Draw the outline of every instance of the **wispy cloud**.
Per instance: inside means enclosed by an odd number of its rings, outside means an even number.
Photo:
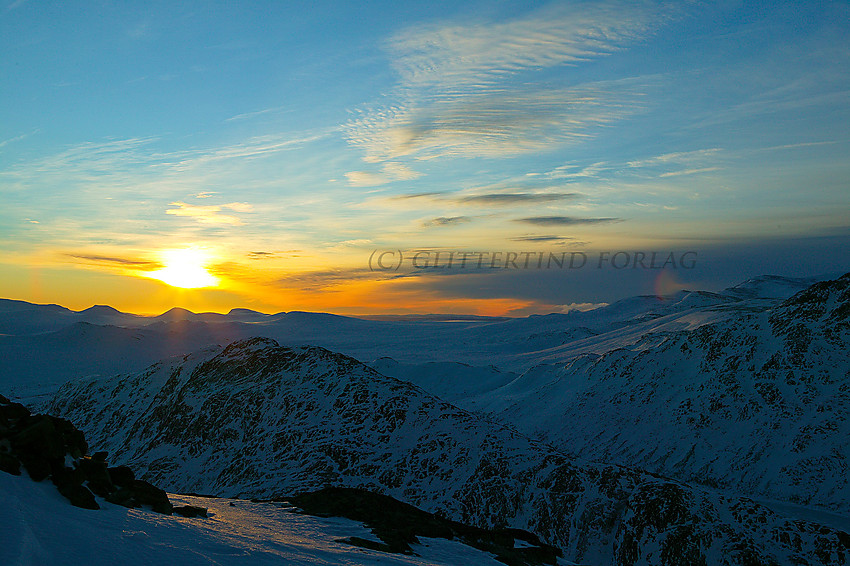
[[[532,152],[549,150],[564,144],[578,142],[587,138],[593,128],[608,124],[634,112],[637,107],[638,90],[636,81],[622,81],[617,84],[595,84],[559,89],[520,86],[427,100],[418,104],[412,103],[377,112],[366,113],[348,125],[348,141],[364,150],[367,163],[407,157],[424,160],[442,157],[510,157]]]
[[[528,17],[500,23],[481,23],[469,25],[435,24],[411,28],[393,37],[388,43],[388,49],[395,57],[394,65],[407,86],[476,87],[482,84],[501,82],[506,74],[567,64],[574,64],[610,53],[643,35],[658,16],[645,8],[631,3],[598,2],[564,5],[551,8]]]
[[[303,250],[293,249],[292,250],[274,251],[251,251],[247,253],[248,259],[257,260],[271,260],[283,257],[298,257],[298,254]]]
[[[253,119],[253,118],[283,111],[288,110],[288,106],[279,106],[256,111],[241,113],[226,119],[225,121],[229,122]]]
[[[23,134],[1,141],[0,142],[0,149],[8,145],[25,139],[39,132],[39,130],[37,129],[27,133]]]
[[[514,189],[509,191],[491,192],[475,192],[471,194],[466,193],[430,192],[394,196],[387,200],[394,202],[401,202],[423,200],[443,205],[450,204],[454,206],[491,207],[517,206],[557,202],[579,201],[584,195],[573,192],[556,192],[542,191],[536,192],[518,191]]]
[[[626,164],[630,167],[647,167],[677,163],[675,164],[701,162],[708,158],[711,158],[723,150],[720,148],[708,148],[699,150],[680,152],[673,152],[639,160],[630,161]]]
[[[804,142],[791,144],[787,144],[760,148],[756,151],[771,151],[803,148],[837,144],[842,142],[836,141],[819,141],[817,142]]]
[[[702,168],[698,168],[686,169],[683,170],[666,172],[659,175],[661,177],[669,177],[686,175],[690,175],[708,172],[716,171],[720,169],[719,167],[706,167]]]
[[[527,17],[506,22],[483,22],[469,25],[435,24],[407,29],[388,40],[386,47],[401,78],[390,104],[365,110],[347,126],[349,142],[363,150],[367,162],[378,162],[410,156],[420,160],[441,157],[504,157],[551,149],[562,144],[584,140],[597,126],[611,123],[635,111],[643,84],[633,79],[578,85],[544,85],[538,78],[545,69],[577,64],[612,53],[642,37],[665,18],[656,8],[626,3],[605,2],[554,7]]]
[[[162,267],[162,264],[158,262],[138,259],[113,256],[108,256],[92,254],[76,253],[68,253],[67,256],[75,259],[82,260],[88,263],[92,263],[100,265],[110,265],[116,267],[137,268],[154,269]]]
[[[526,242],[544,242],[559,243],[572,241],[576,238],[558,236],[556,235],[537,235],[535,236],[526,236],[510,238],[511,241]]]
[[[577,200],[583,196],[578,193],[490,193],[456,198],[456,202],[463,204],[490,205],[505,206],[522,204],[540,203],[562,201],[572,201]]]
[[[563,216],[536,216],[517,219],[513,220],[517,222],[541,226],[565,226],[588,225],[610,223],[619,222],[623,219],[617,218],[583,218]]]
[[[439,217],[423,222],[423,226],[444,226],[462,224],[471,222],[472,218],[465,216],[455,216],[453,217]]]
[[[191,241],[201,237],[224,238],[221,228],[243,226],[245,206],[219,198],[222,193],[236,189],[265,204],[249,227],[240,229],[240,236],[252,232],[259,241],[268,240],[268,223],[276,221],[268,212],[282,200],[290,198],[281,188],[301,191],[301,184],[280,172],[283,155],[329,135],[327,131],[314,131],[296,135],[256,136],[228,144],[170,150],[171,141],[157,138],[133,138],[80,143],[41,157],[9,164],[0,169],[0,194],[17,196],[6,199],[9,204],[1,214],[4,233],[18,233],[30,241],[35,239],[14,226],[21,218],[36,218],[50,235],[41,239],[81,246],[94,245],[99,242],[120,240],[138,245],[153,245],[164,236]],[[171,217],[193,218],[179,227],[162,219]],[[221,209],[192,208],[197,205],[214,205]],[[155,219],[166,207],[173,211]]]
[[[383,164],[381,172],[352,171],[344,174],[348,180],[349,185],[357,187],[376,186],[386,184],[395,181],[416,179],[422,174],[411,169],[406,165],[396,162],[388,162]]]
[[[242,220],[236,216],[221,213],[224,208],[236,212],[250,212],[253,208],[250,204],[246,203],[235,202],[221,205],[194,205],[181,202],[173,202],[170,206],[175,206],[179,208],[165,210],[167,214],[184,217],[188,217],[202,224],[222,224],[234,226],[239,226],[245,224]]]

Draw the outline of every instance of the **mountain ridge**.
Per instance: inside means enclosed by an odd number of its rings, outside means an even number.
[[[144,477],[175,490],[259,497],[272,496],[332,485],[369,489],[477,526],[498,526],[502,522],[540,534],[545,541],[561,546],[572,560],[620,564],[703,560],[713,564],[771,563],[798,560],[825,564],[843,557],[845,534],[825,526],[784,517],[756,503],[618,466],[578,462],[516,432],[443,402],[415,386],[384,376],[350,357],[315,347],[284,347],[267,338],[258,338],[151,367],[142,373],[105,380],[68,383],[50,404],[53,411],[73,420],[91,436],[91,442],[111,451],[116,459],[137,466]],[[824,548],[820,557],[805,549]]]

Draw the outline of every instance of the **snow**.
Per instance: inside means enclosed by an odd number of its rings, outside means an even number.
[[[681,292],[669,297],[636,297],[593,310],[523,318],[413,319],[364,320],[317,313],[262,314],[237,308],[226,316],[175,309],[158,317],[137,317],[99,306],[77,313],[59,307],[0,301],[0,393],[37,405],[68,379],[78,384],[63,389],[68,416],[100,446],[172,490],[269,497],[284,487],[319,484],[317,470],[341,483],[370,488],[403,482],[387,492],[426,508],[456,510],[459,482],[470,479],[467,504],[487,508],[499,493],[524,493],[512,522],[532,529],[534,498],[554,497],[540,487],[553,465],[536,463],[571,456],[587,471],[598,461],[647,471],[688,483],[694,494],[711,499],[717,515],[703,515],[697,499],[693,509],[707,529],[740,521],[718,494],[759,498],[752,511],[766,516],[768,528],[802,533],[812,545],[819,534],[802,521],[846,531],[850,525],[850,483],[847,479],[849,420],[847,326],[838,326],[835,317],[846,310],[847,293],[812,294],[804,301],[780,302],[812,282],[764,276],[719,293]],[[449,541],[421,540],[420,557],[389,556],[333,541],[351,536],[375,540],[366,528],[349,521],[298,516],[276,504],[175,497],[175,502],[210,507],[214,515],[207,520],[160,516],[106,505],[101,515],[70,507],[49,484],[31,489],[0,474],[0,538],[16,542],[0,549],[0,564],[72,563],[88,555],[120,563],[262,564],[268,562],[295,564],[495,564],[490,556]],[[266,335],[293,349],[299,371],[281,372],[268,382],[258,367],[193,373],[233,340]],[[565,547],[572,557],[608,559],[603,529],[593,526],[589,555]],[[584,483],[579,506],[557,520],[598,513],[592,483]],[[182,436],[184,427],[150,418],[157,403],[204,434]],[[659,534],[651,534],[641,544],[645,559],[660,557]],[[753,521],[736,527],[769,545],[776,542]],[[259,343],[232,352],[234,367],[270,343]],[[369,368],[307,344],[316,345],[371,363]],[[506,475],[473,476],[494,462]],[[627,487],[644,476],[623,470],[619,480]],[[163,387],[171,379],[180,390],[179,403],[163,400],[178,393]],[[124,419],[131,419],[139,436],[128,441]],[[552,445],[546,453],[528,436]],[[158,426],[173,438],[163,443]]]
[[[152,564],[238,566],[289,565],[438,565],[455,566],[461,564],[488,566],[501,565],[492,556],[459,543],[440,539],[423,539],[415,547],[416,556],[382,553],[336,541],[353,536],[375,541],[370,531],[360,523],[338,518],[324,519],[296,513],[287,504],[206,498],[169,494],[174,505],[194,505],[208,508],[210,518],[187,518],[157,514],[150,511],[124,508],[99,500],[100,510],[94,511],[72,507],[49,482],[36,483],[25,476],[18,477],[0,472],[0,553],[0,564],[7,566],[64,565],[83,564],[90,566],[107,565],[148,566]]]
[[[317,345],[368,362],[384,357],[411,367],[429,363],[462,364],[484,368],[495,366],[498,371],[521,373],[540,363],[562,363],[580,354],[605,352],[633,346],[647,334],[692,329],[732,318],[750,309],[763,310],[804,286],[802,281],[777,278],[750,281],[719,294],[700,292],[680,292],[668,297],[638,296],[589,311],[516,318],[492,317],[422,317],[369,320],[319,313],[293,312],[268,315],[237,308],[228,314],[194,313],[178,307],[153,318],[119,312],[109,307],[99,306],[76,312],[54,305],[39,305],[0,299],[0,358],[6,362],[0,369],[0,391],[13,398],[37,401],[54,392],[65,381],[87,376],[104,376],[139,371],[164,358],[255,336],[267,336],[286,346]],[[407,367],[415,383],[422,371]],[[438,392],[422,381],[421,386],[432,392]],[[457,372],[447,370],[445,378]]]

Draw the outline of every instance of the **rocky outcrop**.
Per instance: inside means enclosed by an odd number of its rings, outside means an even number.
[[[49,478],[61,494],[77,507],[95,510],[101,508],[94,495],[126,507],[147,507],[159,513],[171,514],[173,508],[165,491],[145,481],[135,479],[132,471],[126,467],[109,468],[106,462],[107,452],[98,452],[88,456],[88,447],[83,432],[75,428],[68,420],[48,415],[38,414],[33,415],[26,407],[0,396],[0,470],[15,475],[21,475],[22,469],[35,481],[39,482]]]
[[[495,529],[483,529],[467,525],[426,512],[387,496],[351,488],[327,488],[320,490],[288,497],[287,501],[296,506],[304,513],[324,517],[343,517],[363,523],[380,539],[380,543],[352,536],[344,542],[386,552],[413,554],[411,544],[421,544],[418,537],[439,538],[458,541],[467,545],[492,554],[500,561],[511,566],[528,566],[546,564],[555,564],[562,553],[559,549],[542,543],[536,535],[525,530],[507,528]]]

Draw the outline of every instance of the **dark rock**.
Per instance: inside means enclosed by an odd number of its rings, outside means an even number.
[[[70,454],[74,459],[78,459],[88,452],[88,446],[83,432],[75,428],[71,422],[66,419],[51,417],[46,417],[52,420],[56,429],[60,434],[64,447],[64,451]]]
[[[79,468],[83,473],[87,482],[88,487],[96,494],[102,497],[105,497],[116,489],[112,481],[105,462],[102,460],[95,460],[94,457],[85,457],[79,460]]]
[[[18,459],[11,454],[4,452],[0,452],[0,471],[2,471],[14,475],[20,475],[20,463]]]
[[[6,420],[7,422],[11,421],[15,421],[29,416],[30,412],[23,404],[8,402],[4,404],[0,404],[0,417]]]
[[[147,506],[160,513],[171,514],[173,507],[164,491],[147,482],[135,479],[133,471],[126,466],[108,467],[106,462],[107,452],[99,451],[87,457],[88,446],[83,432],[79,430],[68,420],[41,414],[31,415],[28,409],[19,403],[13,403],[0,395],[0,471],[20,476],[22,466],[34,481],[41,481],[49,477],[63,496],[76,506],[89,509],[99,509],[94,493],[113,503],[127,507]],[[207,516],[206,509],[186,505],[178,511],[185,516]],[[69,456],[74,462],[73,467],[65,466]]]
[[[128,467],[122,465],[108,468],[109,475],[113,484],[120,487],[130,487],[135,479],[134,471]]]
[[[165,514],[172,514],[173,507],[165,491],[143,480],[134,480],[128,489],[130,490],[133,496],[140,504],[150,506],[153,511]]]
[[[127,488],[122,487],[104,497],[108,502],[125,507],[132,508],[139,507],[140,503],[135,499],[131,490]]]
[[[41,481],[49,476],[57,463],[61,464],[64,460],[65,452],[62,439],[51,418],[43,415],[37,415],[26,420],[25,428],[10,438],[13,452],[17,455],[33,480]]]
[[[186,517],[190,518],[201,517],[206,518],[208,515],[207,510],[208,509],[196,506],[188,505],[184,506],[173,507],[173,513]]]
[[[441,538],[460,541],[477,549],[494,554],[497,560],[511,566],[522,566],[542,564],[554,564],[562,553],[559,549],[542,543],[536,535],[519,529],[484,529],[449,520],[427,512],[384,495],[353,488],[326,488],[315,492],[302,494],[286,499],[306,513],[323,517],[338,516],[365,523],[381,541],[380,543],[356,537],[351,537],[343,541],[353,545],[385,552],[412,554],[411,544],[418,542],[418,537]],[[514,548],[517,538],[533,546],[526,548]]]
[[[27,425],[11,438],[13,448],[19,452],[27,452],[44,457],[45,459],[62,458],[65,454],[61,436],[57,430],[52,419],[43,415],[37,415],[28,420]]]
[[[78,468],[70,468],[62,466],[60,467],[53,467],[51,474],[51,480],[57,487],[75,485],[81,485],[85,479],[84,473]]]
[[[71,502],[71,504],[82,508],[96,510],[100,508],[96,501],[92,492],[82,485],[66,484],[58,486],[59,492]]]

